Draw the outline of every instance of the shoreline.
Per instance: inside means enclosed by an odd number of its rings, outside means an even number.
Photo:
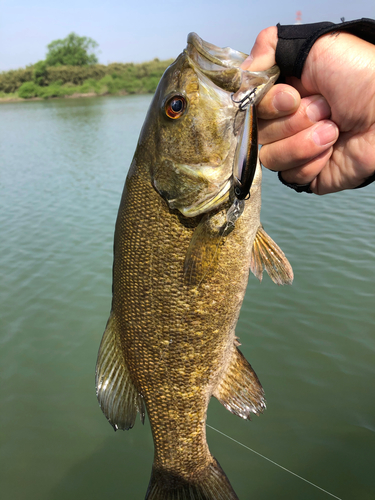
[[[94,92],[84,93],[78,93],[78,92],[70,95],[49,97],[45,98],[41,97],[33,97],[29,98],[13,97],[8,98],[6,97],[0,97],[0,104],[9,103],[21,102],[38,101],[45,101],[59,99],[65,99],[88,98],[97,97],[114,96],[137,95],[142,95],[140,94],[130,94],[126,92],[111,93],[107,92],[106,93],[98,94]]]
[[[168,66],[172,63],[173,59],[164,60],[154,59],[154,60],[142,63],[111,63],[107,65],[98,64],[83,66],[47,66],[40,76],[38,70],[39,66],[34,65],[23,69],[0,72],[0,103],[62,98],[85,98],[106,95],[125,95],[154,93],[161,77]]]

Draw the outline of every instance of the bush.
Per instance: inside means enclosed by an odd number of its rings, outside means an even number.
[[[23,83],[28,82],[33,80],[33,67],[29,67],[25,69],[12,70],[5,72],[0,73],[0,91],[8,93],[12,93],[16,91],[20,88]]]
[[[144,88],[147,93],[153,93],[155,92],[160,79],[160,77],[158,76],[151,76],[153,77],[149,77],[145,83]]]
[[[8,100],[17,99],[18,97],[18,93],[7,93],[0,91],[0,99],[4,100]]]
[[[122,80],[122,89],[126,91],[126,92],[130,94],[141,93],[143,90],[143,84],[144,82],[140,79],[128,79],[126,80]]]
[[[104,94],[108,93],[112,94],[116,92],[114,84],[114,80],[112,76],[110,75],[106,75],[98,81],[98,83],[100,87],[100,94]]]
[[[39,95],[39,91],[40,87],[38,85],[31,81],[23,83],[19,88],[18,91],[18,96],[22,98],[29,98],[36,97]]]
[[[63,88],[61,84],[63,82],[59,81],[47,86],[43,87],[39,87],[39,91],[38,93],[39,97],[45,98],[56,97],[62,97],[67,94],[66,89]]]
[[[154,92],[163,73],[172,60],[163,61],[155,60],[141,64],[125,63],[113,63],[107,66],[98,64],[87,66],[48,66],[45,61],[40,61],[33,66],[27,68],[0,73],[0,92],[10,93],[18,91],[20,97],[28,98],[37,96],[46,97],[53,97],[78,93],[95,92],[100,95],[107,92],[111,94],[122,93],[150,93]]]
[[[80,92],[83,93],[88,93],[93,92],[100,93],[101,87],[100,82],[92,78],[91,78],[87,80],[86,80],[81,87]]]
[[[97,80],[105,76],[106,72],[106,67],[103,65],[93,65],[91,66],[85,66],[81,67],[77,66],[66,66],[48,67],[46,74],[45,84],[48,85],[56,81],[61,80],[64,84],[69,82],[75,85],[82,85],[86,80],[91,78]]]

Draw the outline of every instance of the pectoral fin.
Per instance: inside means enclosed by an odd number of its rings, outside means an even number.
[[[222,246],[224,243],[224,238],[233,228],[227,222],[225,210],[214,214],[206,214],[199,223],[194,232],[185,258],[184,269],[185,280],[187,284],[194,285],[198,285],[211,273],[216,269],[219,259]]]
[[[292,268],[285,255],[279,247],[265,231],[262,226],[259,226],[254,242],[252,251],[250,268],[254,275],[262,282],[263,271],[266,270],[272,280],[278,285],[291,284],[294,277]]]
[[[236,347],[229,366],[223,378],[213,394],[223,405],[228,410],[244,419],[250,419],[250,413],[258,414],[263,412],[266,406],[263,389],[256,374],[241,352]]]
[[[123,354],[118,345],[118,336],[116,332],[116,322],[112,313],[107,324],[99,350],[96,368],[96,391],[98,400],[101,408],[106,417],[115,430],[119,429],[128,430],[134,426],[136,415],[139,411],[142,423],[144,422],[145,410],[143,399],[135,387],[131,380],[129,372],[125,362]]]

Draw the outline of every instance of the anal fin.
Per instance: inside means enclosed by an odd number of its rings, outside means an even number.
[[[287,258],[280,248],[264,230],[262,226],[259,226],[254,242],[252,251],[250,268],[254,275],[262,282],[263,271],[266,270],[273,282],[279,285],[290,284],[293,282],[293,270]]]
[[[115,430],[120,429],[127,430],[133,427],[135,422],[137,412],[139,412],[142,423],[144,422],[145,412],[144,401],[131,380],[129,371],[126,365],[123,354],[119,347],[116,329],[116,322],[113,314],[111,312],[102,340],[99,350],[96,368],[96,392],[100,407],[108,420]]]
[[[213,394],[223,405],[228,410],[244,419],[250,419],[251,413],[258,414],[263,412],[266,406],[263,389],[256,374],[241,352],[235,347],[230,364],[223,378]]]

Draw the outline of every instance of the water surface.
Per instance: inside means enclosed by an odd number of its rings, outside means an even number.
[[[1,409],[0,413],[1,497],[8,500],[144,499],[151,470],[153,448],[148,421],[143,427],[138,420],[131,431],[114,433],[99,408],[95,397],[94,374],[97,351],[110,308],[112,251],[114,224],[125,177],[151,96],[135,96],[2,104],[0,111],[0,320]],[[296,273],[293,287],[276,287],[266,275],[261,285],[252,275],[237,329],[245,356],[252,364],[265,388],[268,404],[265,414],[249,423],[227,412],[215,399],[211,401],[207,423],[340,498],[365,500],[375,498],[374,454],[375,448],[375,328],[375,233],[374,228],[375,184],[361,190],[322,197],[294,193],[281,185],[274,174],[265,171],[262,214],[264,227],[286,253]],[[331,497],[208,428],[209,447],[224,469],[241,500],[297,499],[318,500]]]

